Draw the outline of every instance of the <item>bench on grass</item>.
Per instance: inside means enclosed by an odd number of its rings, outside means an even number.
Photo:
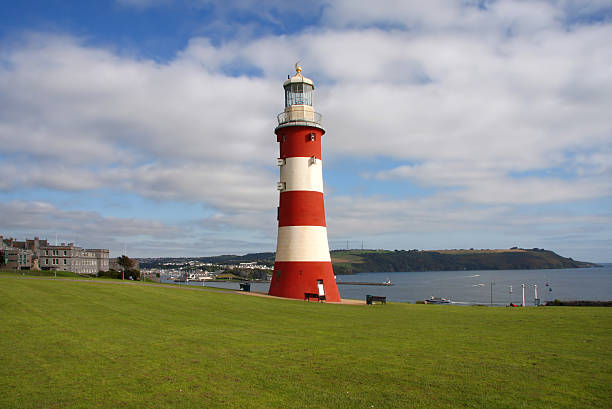
[[[366,303],[367,305],[371,305],[376,302],[379,302],[383,304],[386,304],[386,297],[382,296],[366,295]]]
[[[325,295],[320,295],[317,293],[304,293],[304,300],[310,301],[311,298],[318,300],[319,302],[324,301],[325,301]]]

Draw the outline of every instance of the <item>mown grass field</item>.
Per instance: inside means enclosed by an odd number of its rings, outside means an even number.
[[[84,277],[74,272],[58,270],[59,271],[45,270],[12,270],[0,269],[0,274],[14,275],[19,276],[49,277],[66,278],[91,278],[89,277]]]
[[[332,305],[246,296],[203,289],[168,288],[145,284],[124,285],[109,281],[69,281],[65,279],[29,278],[0,274],[0,408],[290,408],[608,408],[612,406],[612,308],[577,307],[501,308],[393,304],[370,306]]]

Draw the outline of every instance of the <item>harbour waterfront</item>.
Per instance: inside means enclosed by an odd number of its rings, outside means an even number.
[[[568,269],[460,271],[395,272],[391,273],[365,273],[337,276],[337,281],[364,282],[382,282],[389,278],[394,286],[340,285],[339,289],[342,298],[365,299],[366,294],[386,296],[388,301],[401,302],[413,302],[433,296],[449,298],[457,305],[490,304],[492,287],[494,305],[503,306],[511,303],[520,304],[522,300],[521,284],[526,284],[525,293],[526,305],[534,305],[534,284],[538,286],[539,297],[542,303],[553,299],[568,300],[590,300],[599,301],[612,300],[612,264],[607,264],[600,268]],[[218,282],[208,283],[190,282],[183,285],[207,286],[239,290],[239,282]],[[268,292],[269,283],[252,282],[251,291]],[[174,282],[167,279],[161,282]],[[512,294],[508,291],[512,285]]]

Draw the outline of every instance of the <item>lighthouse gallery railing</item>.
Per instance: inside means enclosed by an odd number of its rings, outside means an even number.
[[[302,111],[291,111],[289,112],[284,112],[280,113],[277,117],[279,125],[282,125],[291,122],[312,122],[320,125],[322,122],[322,115],[316,112]]]

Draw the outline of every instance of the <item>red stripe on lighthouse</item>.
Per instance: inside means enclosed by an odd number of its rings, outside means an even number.
[[[325,133],[321,129],[310,127],[295,126],[297,127],[288,127],[277,129],[277,139],[280,143],[280,158],[295,157],[315,157],[321,160],[321,136]],[[313,141],[310,135],[315,135]]]
[[[279,220],[279,227],[286,226],[326,226],[325,220],[324,203],[323,193],[314,191],[289,191],[280,193]]]
[[[340,295],[335,280],[331,262],[313,262],[304,261],[300,262],[275,262],[272,281],[270,286],[269,295],[300,299],[303,299],[305,293],[318,293],[317,281],[322,279],[326,294],[326,300],[332,302],[341,302]]]

